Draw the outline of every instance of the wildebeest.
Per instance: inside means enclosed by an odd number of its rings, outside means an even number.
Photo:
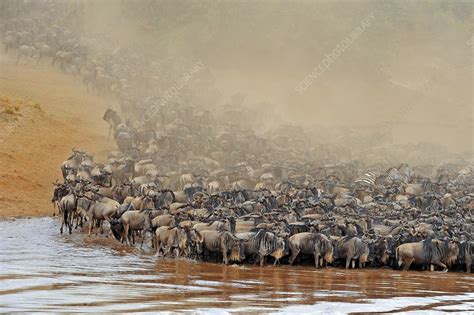
[[[465,265],[466,270],[468,273],[471,272],[472,261],[474,260],[474,242],[472,242],[468,240],[464,240],[460,242],[459,255],[459,263]]]
[[[352,261],[352,268],[355,268],[355,263],[357,259],[359,262],[359,268],[364,267],[368,259],[369,253],[369,248],[367,244],[357,237],[346,236],[336,241],[335,252],[337,253],[335,254],[336,258],[346,259],[345,269],[349,269]]]
[[[318,268],[323,265],[323,262],[332,263],[333,261],[333,247],[330,240],[323,234],[306,232],[302,232],[291,236],[289,239],[289,247],[291,254],[289,261],[290,265],[292,265],[297,256],[300,254],[314,255],[314,259],[315,267]],[[319,261],[321,257],[323,260]]]
[[[453,241],[445,241],[428,239],[420,242],[406,243],[398,246],[396,250],[396,256],[399,266],[404,266],[404,270],[408,270],[412,264],[423,265],[429,265],[432,271],[434,269],[434,265],[436,265],[443,268],[443,271],[448,271],[448,266],[452,264],[457,258],[459,251],[458,245]]]
[[[67,195],[61,198],[59,205],[60,212],[63,214],[63,218],[60,230],[60,233],[63,233],[63,226],[66,225],[66,228],[69,227],[69,234],[73,233],[72,232],[72,224],[73,214],[76,210],[78,205],[78,199],[76,194],[74,190],[72,188]]]
[[[257,232],[251,232],[237,233],[236,237],[243,241],[244,247],[244,251],[246,256],[256,256],[256,258],[259,262],[261,267],[265,264],[265,260],[268,255],[272,256],[275,260],[274,265],[278,264],[281,258],[288,254],[288,245],[284,238],[279,237],[273,233],[262,229]]]
[[[175,258],[178,258],[182,252],[185,252],[188,245],[188,238],[186,232],[183,228],[179,227],[175,227],[161,226],[156,229],[155,233],[155,237],[154,241],[156,249],[156,255],[158,256],[163,248],[163,257],[165,257],[169,252],[174,251]]]
[[[109,125],[109,129],[108,138],[110,138],[110,135],[113,129],[114,131],[116,127],[122,123],[122,121],[118,113],[118,112],[111,108],[108,108],[104,114],[103,116],[103,120],[107,122]]]
[[[103,220],[109,221],[114,215],[117,211],[120,205],[119,203],[113,200],[107,198],[103,198],[100,202],[93,197],[82,194],[78,200],[77,205],[87,211],[90,220],[89,229],[89,235],[91,235],[94,226],[96,221],[100,227],[100,232],[103,233]]]
[[[142,245],[144,240],[146,232],[149,232],[151,226],[150,211],[144,210],[133,210],[126,212],[121,216],[119,220],[124,226],[124,230],[121,241],[126,241],[130,245],[131,243],[128,234],[129,229],[133,232],[139,231],[143,232],[142,239]]]
[[[203,238],[203,243],[204,249],[210,252],[217,252],[222,254],[223,258],[224,264],[228,264],[229,260],[234,261],[241,261],[245,259],[245,254],[244,249],[243,242],[238,239],[229,232],[227,231],[220,231],[206,230],[200,232]]]

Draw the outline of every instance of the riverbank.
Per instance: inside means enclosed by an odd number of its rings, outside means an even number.
[[[96,158],[100,158],[114,148],[114,144],[106,140],[107,126],[101,119],[109,101],[87,92],[80,82],[50,66],[48,62],[37,64],[33,63],[25,64],[21,61],[17,66],[9,56],[0,55],[0,218],[32,216],[50,216],[54,212],[51,202],[52,182],[62,177],[58,167],[71,153],[71,143],[80,148],[96,154]]]

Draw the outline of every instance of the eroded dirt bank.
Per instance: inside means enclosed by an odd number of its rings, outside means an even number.
[[[106,99],[88,93],[79,81],[50,67],[48,63],[40,64],[19,62],[16,66],[9,56],[0,54],[0,218],[12,217],[52,215],[51,193],[52,189],[52,182],[61,177],[59,165],[70,153],[72,144],[79,148],[95,153],[97,158],[102,157],[107,150],[113,149],[113,143],[107,141],[107,126],[101,119],[103,112],[109,103]]]

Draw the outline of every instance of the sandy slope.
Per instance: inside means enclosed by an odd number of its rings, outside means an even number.
[[[58,165],[68,157],[73,146],[95,153],[97,158],[103,157],[106,151],[113,148],[113,144],[106,139],[107,127],[101,118],[108,101],[88,93],[80,82],[75,82],[73,78],[45,64],[16,65],[6,56],[0,54],[0,96],[5,94],[3,105],[0,109],[0,131],[10,130],[0,138],[0,217],[52,215],[51,194],[53,181],[62,177]],[[6,101],[12,106],[16,106],[19,112],[12,115],[4,113]],[[36,107],[29,103],[39,103]]]

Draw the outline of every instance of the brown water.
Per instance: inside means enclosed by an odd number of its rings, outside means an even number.
[[[145,252],[120,245],[115,240],[102,237],[88,237],[83,234],[59,235],[58,221],[48,218],[0,221],[0,312],[28,312],[32,311],[53,312],[163,312],[172,311],[209,313],[248,312],[321,313],[429,311],[434,312],[459,311],[474,312],[474,276],[464,273],[397,272],[389,270],[345,270],[332,268],[317,270],[310,267],[279,267],[227,266],[209,263],[200,263],[184,260],[158,260]]]

